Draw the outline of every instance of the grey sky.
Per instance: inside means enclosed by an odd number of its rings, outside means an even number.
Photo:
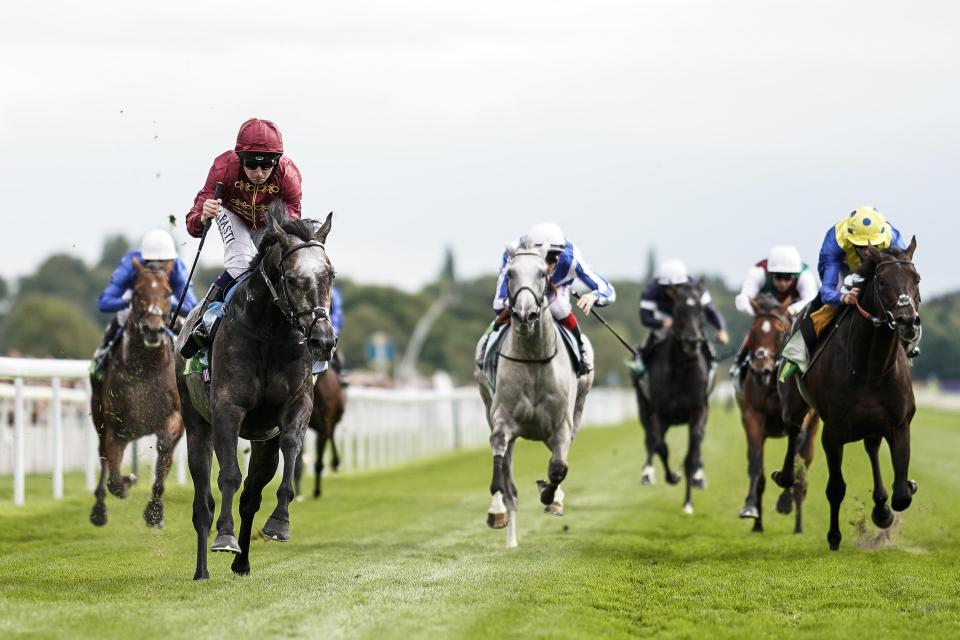
[[[183,241],[183,219],[215,156],[232,146],[240,122],[252,116],[274,119],[304,177],[304,214],[315,218],[336,211],[329,249],[340,274],[415,288],[436,274],[444,245],[453,245],[463,275],[494,271],[504,242],[543,219],[561,223],[598,272],[611,277],[639,277],[649,245],[662,257],[681,256],[694,271],[719,271],[733,284],[775,243],[794,242],[812,264],[825,229],[858,204],[874,204],[919,244],[917,256],[927,295],[960,287],[960,276],[953,264],[957,207],[952,187],[958,159],[960,5],[951,2],[681,1],[570,2],[566,0],[465,3],[437,0],[321,2],[17,3],[6,8],[0,28],[0,165],[8,231],[0,236],[3,277],[22,275],[53,250],[69,250],[93,260],[105,235],[120,231],[134,238],[175,214]],[[203,252],[206,263],[220,261],[220,246],[210,241]],[[187,243],[182,253],[189,262],[196,243]]]

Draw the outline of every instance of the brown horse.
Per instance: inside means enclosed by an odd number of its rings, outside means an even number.
[[[777,393],[776,373],[776,356],[791,328],[786,310],[794,300],[788,299],[782,305],[772,296],[764,295],[750,302],[756,313],[745,344],[749,350],[742,388],[736,395],[747,440],[749,490],[739,518],[754,519],[753,532],[762,532],[762,499],[765,486],[765,475],[763,467],[764,447],[767,438],[787,436],[787,425],[783,422],[780,398]],[[788,515],[795,503],[796,513],[794,533],[802,533],[802,506],[807,486],[805,473],[801,473],[791,489],[785,489],[777,501],[777,511]],[[813,456],[813,446],[819,423],[816,413],[811,409],[803,419],[800,437],[803,441],[796,464],[803,465],[804,471],[810,466]]]
[[[849,308],[834,322],[831,335],[813,357],[804,377],[795,376],[779,385],[785,420],[793,431],[807,411],[804,399],[817,410],[824,422],[822,441],[829,473],[826,494],[830,504],[830,524],[827,538],[831,551],[840,545],[839,510],[847,488],[842,475],[843,445],[862,439],[871,463],[874,486],[872,520],[876,526],[887,529],[893,522],[893,511],[900,512],[909,507],[918,485],[907,477],[910,454],[910,425],[916,408],[910,367],[904,345],[918,340],[920,333],[920,277],[912,261],[917,242],[914,237],[906,251],[892,248],[881,251],[869,246],[858,250],[862,263],[857,272],[863,279],[862,294],[855,311]],[[878,456],[881,440],[887,440],[895,472],[891,505],[887,505],[888,495],[882,481]],[[794,480],[793,464],[787,464],[783,470],[774,473],[774,480],[784,487],[792,485]],[[796,398],[798,390],[804,398]]]
[[[346,402],[346,395],[337,373],[332,368],[318,376],[314,386],[314,404],[308,427],[317,431],[317,442],[316,459],[314,464],[315,476],[313,497],[318,498],[321,494],[321,477],[324,466],[323,457],[328,440],[332,451],[331,464],[334,471],[338,470],[340,459],[333,436],[335,428],[342,418]],[[295,488],[297,496],[301,496],[301,483],[303,460],[302,453],[298,457],[295,472]]]
[[[169,316],[171,289],[168,278],[173,266],[173,262],[166,262],[162,269],[147,268],[134,257],[133,264],[136,274],[129,314],[124,326],[119,348],[108,361],[102,383],[91,375],[92,396],[91,401],[92,418],[98,433],[101,468],[99,483],[95,492],[96,501],[90,516],[91,523],[102,527],[108,521],[104,499],[107,489],[116,497],[125,498],[136,477],[132,475],[122,476],[120,469],[125,448],[129,442],[153,433],[157,439],[157,458],[152,495],[143,515],[148,526],[162,528],[164,523],[163,491],[165,479],[172,463],[173,452],[184,431],[180,400],[176,385],[172,342],[166,332],[165,319]]]

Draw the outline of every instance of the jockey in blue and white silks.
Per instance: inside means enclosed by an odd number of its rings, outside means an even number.
[[[339,290],[336,286],[332,286],[331,291],[330,319],[334,333],[338,337],[341,333],[344,319],[343,312],[342,298]]]
[[[587,316],[594,305],[603,306],[615,302],[616,294],[612,285],[589,266],[576,246],[568,240],[558,226],[549,222],[533,225],[527,233],[518,239],[518,247],[528,243],[537,247],[547,246],[546,262],[551,270],[551,282],[555,289],[548,292],[549,308],[554,319],[574,335],[580,348],[581,360],[578,375],[583,375],[592,369],[592,362],[588,362],[583,347],[582,339],[576,317],[573,313],[570,298],[571,288],[576,284],[588,290],[578,300],[577,305]],[[492,307],[498,316],[495,326],[505,323],[509,294],[507,267],[509,254],[506,250],[502,256],[501,266]]]
[[[109,283],[100,295],[98,301],[98,309],[104,313],[115,313],[105,332],[102,342],[94,353],[94,373],[100,372],[107,356],[116,340],[120,329],[126,322],[136,274],[133,264],[134,259],[141,263],[173,261],[173,267],[169,277],[172,293],[171,300],[174,306],[187,289],[179,315],[184,317],[198,304],[192,286],[188,286],[188,270],[184,262],[177,254],[173,239],[165,230],[157,229],[148,232],[143,238],[139,249],[127,252],[121,259],[111,276]]]

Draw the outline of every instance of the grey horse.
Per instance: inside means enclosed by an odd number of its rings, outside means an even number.
[[[516,547],[517,490],[512,477],[512,457],[514,442],[519,437],[545,443],[552,452],[546,481],[538,481],[541,502],[546,505],[545,512],[562,516],[564,495],[560,485],[568,472],[567,456],[578,427],[587,394],[593,382],[593,372],[577,377],[548,307],[549,272],[544,250],[526,246],[508,245],[509,306],[511,323],[499,347],[499,358],[494,389],[489,384],[480,369],[475,373],[491,430],[490,442],[493,455],[493,474],[490,490],[492,498],[486,523],[492,528],[507,528],[507,547]],[[584,335],[584,348],[589,361],[594,360],[592,347]],[[478,357],[484,347],[485,339],[477,345]]]

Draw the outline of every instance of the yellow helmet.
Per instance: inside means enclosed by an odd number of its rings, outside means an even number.
[[[840,223],[844,228],[847,240],[852,244],[858,246],[872,245],[881,249],[889,248],[892,241],[892,232],[883,214],[873,207],[867,206],[861,206],[850,213],[846,220]]]

